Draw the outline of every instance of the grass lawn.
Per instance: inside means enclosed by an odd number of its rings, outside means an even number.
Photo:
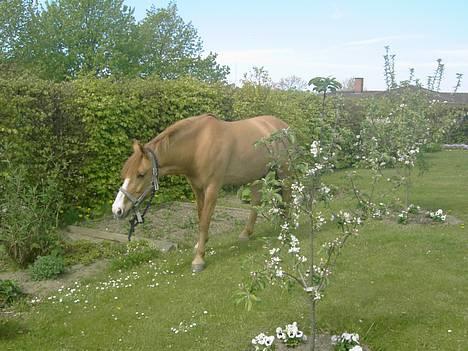
[[[238,284],[247,278],[250,271],[259,267],[251,262],[262,261],[264,239],[276,237],[273,227],[265,223],[258,226],[255,239],[241,245],[237,240],[238,230],[210,239],[206,270],[194,276],[190,271],[192,250],[180,251],[165,255],[129,271],[111,273],[86,282],[77,282],[74,290],[66,289],[31,307],[18,304],[15,310],[24,312],[0,321],[0,350],[246,350],[252,338],[260,332],[273,333],[276,327],[296,320],[306,331],[307,305],[302,293],[297,289],[287,292],[275,286],[268,288],[259,295],[262,300],[249,312],[234,303],[233,295],[238,291]],[[462,225],[401,225],[388,221],[371,221],[364,226],[359,236],[351,239],[340,258],[325,297],[318,307],[319,328],[333,333],[358,332],[372,350],[466,350],[468,324],[467,245],[467,229]],[[427,209],[444,209],[466,223],[468,218],[468,151],[445,151],[429,155],[430,169],[423,177],[414,176],[411,202]],[[328,224],[320,235],[323,240],[334,237],[333,227]]]

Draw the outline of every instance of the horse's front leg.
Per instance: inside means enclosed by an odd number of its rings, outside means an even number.
[[[199,272],[203,270],[205,265],[204,257],[205,255],[205,245],[208,239],[208,232],[211,219],[216,203],[219,187],[218,185],[212,184],[205,189],[204,193],[204,197],[203,206],[200,212],[199,227],[199,233],[195,256],[192,265],[192,271]]]

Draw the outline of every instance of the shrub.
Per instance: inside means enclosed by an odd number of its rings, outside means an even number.
[[[4,246],[7,253],[17,264],[23,267],[34,261],[37,256],[47,254],[56,245],[57,237],[58,218],[62,207],[62,196],[57,179],[57,173],[51,172],[48,178],[35,183],[31,178],[24,167],[20,165],[14,169],[8,165],[5,173],[0,175],[0,241]]]
[[[131,151],[131,140],[135,138],[144,141],[148,141],[172,123],[189,116],[210,112],[227,119],[232,118],[231,107],[231,87],[219,84],[207,84],[188,78],[175,81],[163,81],[153,78],[116,81],[108,79],[81,78],[71,82],[53,83],[30,77],[17,77],[17,79],[0,79],[0,135],[2,142],[0,146],[0,162],[6,160],[15,165],[24,165],[28,172],[30,184],[36,184],[47,177],[52,168],[50,159],[59,165],[61,172],[57,180],[62,190],[67,207],[63,212],[72,220],[102,213],[112,200],[120,184],[119,173],[123,163]],[[178,176],[161,180],[161,186],[167,190],[158,194],[159,201],[163,201],[191,197],[191,190],[186,181]],[[5,164],[0,164],[0,174],[6,173],[1,167]]]
[[[419,91],[403,90],[369,99],[346,99],[337,94],[326,100],[327,109],[323,110],[321,97],[304,91],[283,91],[249,81],[240,88],[228,85],[204,83],[190,78],[164,81],[156,78],[112,80],[83,77],[70,82],[54,83],[27,76],[9,76],[8,79],[0,78],[0,162],[7,160],[16,166],[24,165],[28,174],[28,185],[40,184],[57,165],[61,171],[56,179],[67,206],[64,211],[67,220],[73,221],[82,217],[99,215],[108,208],[120,184],[119,173],[123,162],[131,152],[130,141],[135,138],[144,141],[148,141],[171,124],[183,118],[209,112],[225,120],[236,120],[264,114],[273,114],[287,122],[295,132],[299,142],[321,139],[325,141],[333,140],[339,146],[337,168],[347,167],[356,162],[360,147],[355,138],[366,125],[366,119],[391,115],[404,122],[401,128],[391,128],[395,132],[387,140],[405,140],[425,131],[428,123],[432,142],[466,140],[467,107],[449,107],[444,104],[422,104]],[[157,201],[169,201],[193,196],[190,187],[184,179],[179,177],[166,177],[160,181],[163,191],[157,194]],[[378,151],[394,158],[394,150],[386,150],[384,142]],[[404,116],[414,116],[415,125],[407,125]],[[446,125],[449,119],[457,121],[449,129]],[[7,173],[0,163],[0,178]],[[334,111],[339,109],[341,114],[338,120]],[[408,105],[404,109],[396,108],[402,104]],[[332,130],[339,130],[338,136]]]
[[[0,280],[0,308],[6,307],[14,301],[18,299],[23,294],[21,290],[17,284],[14,281],[10,280]]]
[[[55,278],[61,274],[65,271],[64,259],[61,256],[49,255],[47,256],[39,256],[30,269],[30,273],[33,280],[42,280]]]

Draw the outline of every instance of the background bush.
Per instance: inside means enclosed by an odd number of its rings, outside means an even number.
[[[60,213],[63,205],[63,199],[58,180],[59,176],[56,171],[51,172],[48,177],[37,180],[37,174],[30,174],[25,166],[21,165],[14,167],[9,162],[2,176],[0,188],[0,241],[4,246],[7,253],[18,265],[25,267],[39,255],[48,253],[58,242],[57,231]]]
[[[0,280],[0,308],[6,307],[21,296],[23,295],[23,294],[20,288],[14,281],[10,280]]]
[[[46,256],[39,256],[31,267],[30,272],[32,279],[37,281],[42,280],[55,278],[61,274],[65,271],[65,266],[63,257],[55,255],[48,255]]]
[[[65,202],[64,215],[65,221],[72,221],[92,215],[98,215],[109,207],[121,182],[119,175],[122,164],[131,152],[131,140],[135,138],[145,142],[149,140],[175,121],[191,116],[209,112],[225,120],[236,120],[263,114],[273,114],[283,119],[295,129],[300,141],[307,142],[325,133],[327,138],[336,138],[341,148],[339,167],[348,167],[355,162],[355,138],[369,114],[381,113],[387,116],[395,105],[400,102],[412,105],[411,94],[403,90],[369,99],[342,98],[337,94],[327,100],[327,115],[322,115],[322,99],[313,93],[294,90],[279,90],[269,85],[247,80],[241,88],[221,83],[208,84],[189,78],[174,80],[161,80],[157,78],[115,80],[84,77],[69,82],[55,83],[42,80],[29,76],[16,76],[16,79],[0,79],[0,141],[0,176],[3,184],[11,175],[5,160],[14,165],[24,165],[27,171],[28,184],[34,187],[50,177],[51,172],[60,169],[56,181]],[[439,105],[421,112],[421,118],[431,118],[434,133],[440,133],[439,125],[447,119],[457,120],[450,130],[444,130],[439,140],[463,142],[465,136],[461,130],[466,123],[466,108]],[[157,196],[159,201],[164,201],[192,197],[192,193],[185,180],[179,177],[168,177],[162,180],[162,189]],[[330,135],[335,126],[340,131],[339,135]]]

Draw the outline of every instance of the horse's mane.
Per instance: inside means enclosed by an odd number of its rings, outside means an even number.
[[[143,158],[143,154],[141,151],[139,147],[134,147],[134,151],[132,155],[127,159],[122,169],[121,174],[122,179],[128,178],[127,177],[132,174],[135,174],[141,161],[142,156]]]
[[[185,128],[192,128],[203,120],[207,118],[213,118],[218,119],[214,114],[208,114],[190,117],[176,122],[168,127],[166,129],[153,139],[149,142],[154,145],[159,142],[166,141],[168,142],[169,137],[178,131]]]
[[[202,114],[204,115],[195,116],[180,120],[171,125],[145,145],[147,147],[154,147],[157,143],[159,150],[169,147],[170,138],[178,131],[182,129],[188,128],[192,128],[207,118],[218,118],[212,114]],[[134,151],[132,155],[128,158],[123,167],[121,174],[122,178],[126,177],[130,174],[136,172],[139,165],[144,154],[139,147],[134,147]]]

